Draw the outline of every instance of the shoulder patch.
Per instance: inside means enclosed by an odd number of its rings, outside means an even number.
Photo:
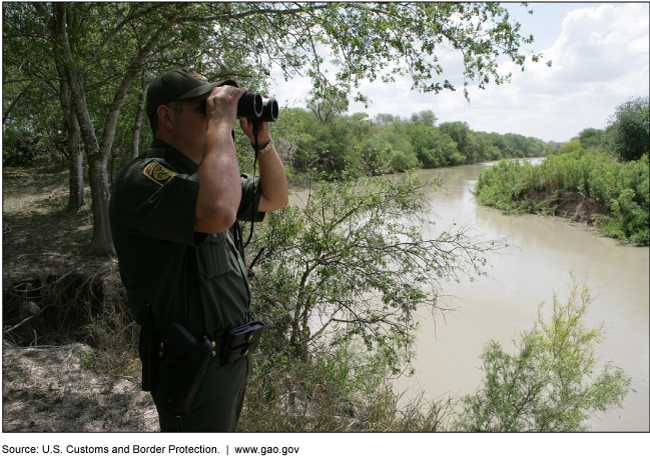
[[[153,160],[147,164],[143,170],[143,174],[153,181],[161,186],[163,186],[169,182],[177,173],[169,170],[156,161],[157,160]]]

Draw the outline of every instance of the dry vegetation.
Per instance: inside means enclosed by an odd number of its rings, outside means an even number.
[[[3,432],[96,432],[109,431],[126,432],[159,430],[156,410],[149,394],[140,390],[137,379],[127,376],[101,376],[92,368],[96,362],[93,349],[85,344],[69,344],[57,347],[3,348]]]

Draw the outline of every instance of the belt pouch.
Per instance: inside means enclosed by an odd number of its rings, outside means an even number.
[[[201,339],[196,339],[180,324],[173,322],[167,326],[161,337],[161,353],[164,361],[161,365],[163,373],[167,380],[167,405],[175,412],[181,414],[189,414],[195,397],[205,372],[206,367],[210,359],[212,350],[212,338],[207,334]]]
[[[264,329],[264,325],[258,321],[254,321],[235,328],[229,331],[226,337],[226,342],[222,359],[222,363],[229,363],[243,356],[247,355],[256,349],[259,344],[260,339]]]

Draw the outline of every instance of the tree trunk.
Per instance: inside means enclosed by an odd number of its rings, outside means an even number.
[[[69,195],[68,208],[72,211],[76,212],[85,202],[83,171],[83,155],[80,143],[80,131],[75,108],[71,107],[68,98],[68,92],[65,73],[59,60],[55,61],[58,75],[60,79],[60,89],[59,94],[66,130],[68,155],[70,160],[69,167]]]
[[[100,256],[115,256],[110,229],[108,214],[108,208],[110,196],[107,168],[107,164],[115,135],[120,110],[129,87],[147,57],[174,23],[170,22],[159,29],[130,65],[116,93],[105,120],[101,148],[98,144],[87,110],[84,96],[79,99],[84,101],[82,108],[86,122],[82,124],[82,132],[84,132],[84,143],[87,135],[92,142],[94,140],[92,152],[87,150],[89,166],[89,179],[91,188],[93,211],[93,236],[90,244],[85,251],[85,255]],[[83,96],[83,87],[79,84],[78,90]]]
[[[70,115],[71,119],[72,130],[68,130],[68,144],[70,180],[69,185],[69,201],[68,206],[71,211],[76,211],[84,205],[85,201],[83,170],[83,154],[80,143],[80,134],[78,122],[75,114],[73,111]]]
[[[91,190],[93,217],[93,235],[90,243],[84,251],[85,255],[100,257],[115,255],[110,228],[108,214],[108,208],[110,195],[108,183],[107,162],[106,157],[101,157],[98,152],[90,156],[89,154],[89,181]]]
[[[91,118],[88,113],[83,84],[81,70],[73,68],[74,60],[69,44],[66,27],[67,5],[60,3],[54,5],[56,13],[56,23],[54,29],[54,38],[65,62],[63,65],[66,78],[71,94],[71,102],[72,110],[76,115],[85,146],[89,164],[89,179],[91,188],[93,215],[93,234],[90,244],[85,250],[85,254],[95,256],[111,256],[115,255],[108,219],[108,205],[109,199],[108,182],[106,170],[106,159],[102,160],[99,145]]]
[[[13,100],[8,109],[4,114],[3,112],[3,127],[8,119],[11,112],[18,101],[22,96],[24,92],[21,91],[17,97]]]
[[[170,30],[175,23],[174,19],[165,22],[150,37],[146,45],[139,50],[138,54],[131,62],[116,92],[103,123],[103,137],[100,145],[88,111],[83,80],[91,59],[83,67],[77,67],[67,34],[67,19],[68,5],[63,3],[53,3],[54,13],[47,21],[47,25],[57,46],[61,58],[66,80],[70,89],[71,111],[76,114],[78,124],[84,144],[88,161],[93,213],[93,235],[90,243],[83,253],[94,256],[115,256],[108,216],[108,208],[110,196],[107,164],[115,134],[120,110],[130,85],[155,47]],[[49,13],[44,5],[36,3],[35,8],[48,19]],[[124,25],[123,22],[108,35],[102,46],[106,44]],[[181,3],[179,10],[186,7]],[[99,53],[101,46],[95,53]]]
[[[143,121],[143,115],[145,108],[146,92],[149,84],[146,79],[144,72],[143,71],[142,77],[142,81],[141,92],[140,96],[133,129],[132,144],[132,158],[135,159],[139,154],[139,148],[140,134]]]

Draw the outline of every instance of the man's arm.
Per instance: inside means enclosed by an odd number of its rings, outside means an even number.
[[[258,207],[258,212],[267,212],[276,210],[285,206],[288,202],[288,185],[285,170],[283,164],[275,148],[272,144],[270,150],[258,156],[258,160],[260,169],[259,173],[261,190],[261,195]],[[258,143],[261,150],[267,145],[271,138],[270,133],[270,122],[259,123]],[[253,142],[255,137],[252,133],[252,123],[246,119],[240,118],[241,127]]]
[[[229,86],[223,86],[213,89],[206,103],[207,127],[205,149],[203,158],[198,169],[199,189],[195,214],[194,231],[205,233],[216,233],[225,231],[235,222],[237,211],[241,198],[241,188],[239,167],[236,152],[231,133],[236,118],[237,102],[246,89]]]
[[[272,146],[270,150],[258,156],[260,171],[260,184],[262,193],[258,208],[258,212],[267,212],[276,210],[285,206],[288,202],[288,186],[284,166],[274,146]]]

